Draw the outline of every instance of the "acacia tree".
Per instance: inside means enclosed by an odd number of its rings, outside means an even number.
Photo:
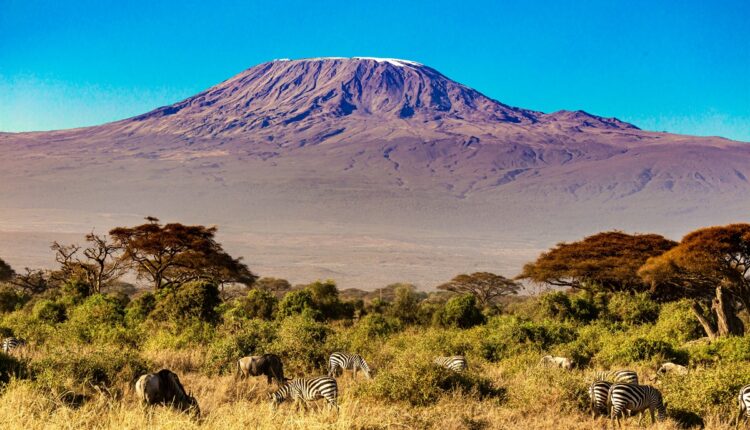
[[[487,272],[476,272],[471,274],[462,274],[455,277],[450,281],[437,287],[437,289],[449,291],[462,294],[470,294],[474,296],[482,307],[487,306],[491,304],[500,297],[517,294],[522,285],[519,283],[500,275]]]
[[[114,244],[122,249],[119,259],[125,266],[134,269],[139,278],[148,280],[156,290],[178,286],[190,281],[205,280],[220,285],[226,283],[240,283],[250,286],[257,278],[240,259],[231,257],[215,239],[216,228],[198,225],[190,226],[178,223],[160,224],[158,219],[148,216],[147,223],[133,227],[118,227],[110,231]]]
[[[102,289],[118,279],[125,273],[125,266],[122,260],[118,258],[118,254],[121,250],[120,246],[109,242],[107,237],[91,233],[86,236],[87,245],[83,250],[83,259],[78,255],[82,247],[78,245],[62,245],[54,241],[51,248],[56,254],[56,260],[60,265],[60,273],[65,280],[73,278],[82,278],[94,293],[100,293]]]
[[[534,282],[591,291],[601,290],[610,292],[619,291],[646,291],[650,286],[637,276],[638,269],[651,257],[658,256],[678,244],[657,234],[636,234],[632,235],[617,231],[610,231],[589,236],[580,241],[571,243],[561,243],[550,250],[541,254],[535,262],[526,264],[517,279],[526,279]]]
[[[740,335],[744,333],[744,327],[737,315],[739,307],[750,311],[750,224],[732,224],[732,225],[712,227],[697,230],[686,235],[678,246],[659,256],[649,259],[639,271],[641,278],[650,285],[655,294],[677,297],[693,298],[693,311],[710,338],[728,335]]]

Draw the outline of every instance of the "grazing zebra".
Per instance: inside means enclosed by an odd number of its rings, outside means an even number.
[[[611,409],[611,418],[614,428],[614,421],[616,420],[618,427],[621,427],[620,419],[620,415],[624,415],[624,411],[628,410],[632,412],[640,412],[639,427],[648,408],[651,415],[652,425],[656,420],[653,411],[657,412],[658,421],[663,421],[666,415],[666,411],[661,392],[652,386],[632,384],[615,384],[611,386],[608,395],[608,402]]]
[[[2,351],[8,355],[12,350],[25,346],[26,342],[23,340],[15,337],[8,337],[2,340]]]
[[[594,381],[606,381],[612,383],[619,383],[638,384],[639,382],[638,376],[636,372],[631,370],[614,370],[610,371],[596,371],[594,374]]]
[[[463,356],[450,356],[448,357],[439,357],[435,358],[434,363],[440,366],[456,372],[461,372],[468,369],[467,359]]]
[[[305,408],[307,407],[307,402],[323,398],[338,411],[337,396],[338,398],[338,387],[335,379],[329,376],[322,376],[314,378],[304,378],[294,379],[285,383],[280,389],[269,395],[271,400],[272,406],[275,407],[286,399],[292,399],[297,403],[301,401]]]
[[[746,385],[739,390],[738,400],[739,404],[739,412],[737,418],[736,426],[739,427],[741,419],[746,423],[750,417],[750,385]]]
[[[593,418],[596,418],[598,414],[604,415],[608,415],[608,394],[612,384],[609,382],[602,380],[594,381],[589,388],[590,404]]]
[[[328,375],[332,377],[338,376],[339,372],[343,372],[343,370],[352,370],[354,379],[355,378],[358,370],[362,370],[368,379],[372,377],[372,371],[365,360],[360,355],[356,354],[351,355],[343,352],[334,352],[329,359],[329,368]]]

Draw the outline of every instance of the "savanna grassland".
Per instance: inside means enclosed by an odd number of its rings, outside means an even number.
[[[698,243],[704,253],[738,235],[687,236],[680,244],[660,238],[607,233],[553,249],[525,268],[521,278],[580,284],[534,296],[521,296],[516,281],[485,273],[458,276],[431,293],[420,292],[408,284],[392,285],[376,292],[340,291],[332,280],[292,286],[280,279],[259,279],[236,259],[216,258],[224,252],[212,239],[211,230],[172,228],[193,235],[209,241],[202,246],[184,249],[185,257],[158,280],[143,272],[140,279],[161,284],[134,291],[113,277],[91,277],[84,258],[61,258],[73,249],[57,244],[59,271],[18,274],[5,267],[6,281],[0,288],[0,335],[24,338],[28,345],[0,355],[0,416],[5,429],[31,429],[338,428],[342,429],[421,428],[466,429],[588,429],[609,427],[609,419],[591,417],[587,391],[595,370],[626,368],[638,371],[641,382],[658,387],[665,397],[668,419],[651,428],[733,428],[738,388],[750,382],[750,337],[743,332],[749,317],[741,302],[741,282],[696,260]],[[287,402],[272,410],[267,395],[275,389],[263,377],[235,380],[236,360],[245,355],[276,353],[283,359],[286,377],[317,376],[325,373],[327,356],[336,350],[362,354],[376,371],[372,379],[347,373],[339,378],[339,413],[325,407],[321,400],[304,411]],[[200,417],[161,406],[144,408],[136,398],[132,384],[139,375],[165,368],[173,370],[200,405]],[[131,258],[121,269],[134,270],[145,242],[112,242],[118,245],[105,265]],[[457,374],[431,363],[436,356],[465,354],[469,363],[469,371]],[[548,354],[570,358],[574,370],[539,366],[541,356]],[[688,367],[687,375],[656,374],[660,364],[669,361]],[[699,268],[703,274],[726,277],[719,290],[705,278],[699,282],[688,275]],[[168,228],[151,221],[140,230],[138,238],[163,234]],[[628,252],[606,253],[600,245],[602,240]],[[562,255],[568,263],[563,269],[552,262]],[[732,305],[710,309],[711,299]],[[635,429],[638,418],[628,418],[625,425]],[[659,267],[662,261],[668,261],[675,273]],[[111,231],[116,239],[134,231]],[[231,281],[232,287],[222,288],[220,280]]]

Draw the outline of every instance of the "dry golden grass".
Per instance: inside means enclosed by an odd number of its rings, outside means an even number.
[[[276,387],[267,385],[263,377],[237,382],[232,375],[210,377],[195,371],[185,370],[197,368],[200,358],[187,352],[177,356],[172,352],[151,353],[151,359],[181,371],[180,375],[185,386],[199,401],[202,413],[201,419],[163,407],[146,408],[140,404],[128,387],[119,387],[123,395],[112,397],[107,393],[90,391],[88,400],[79,407],[70,406],[61,400],[61,393],[48,393],[27,381],[12,381],[0,396],[0,415],[4,427],[10,430],[85,429],[156,429],[160,430],[274,428],[297,429],[566,429],[574,430],[611,428],[607,419],[593,419],[583,411],[566,403],[566,394],[556,384],[541,390],[540,372],[531,369],[506,376],[499,366],[484,365],[481,372],[508,389],[508,401],[480,400],[457,393],[446,393],[436,404],[425,407],[414,407],[399,403],[390,404],[353,397],[354,385],[369,383],[363,379],[354,380],[348,374],[339,379],[340,409],[338,413],[327,409],[321,401],[306,410],[296,409],[292,403],[284,403],[275,410],[271,409],[267,395]],[[706,418],[706,429],[731,429],[726,416],[723,421],[713,415]],[[674,422],[668,421],[648,428],[668,430],[681,428]],[[637,418],[626,420],[625,428],[637,428]]]

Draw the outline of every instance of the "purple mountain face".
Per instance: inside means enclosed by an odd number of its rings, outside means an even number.
[[[47,239],[137,222],[144,216],[219,225],[223,241],[261,274],[286,277],[296,282],[332,277],[347,287],[376,287],[388,282],[411,281],[427,287],[463,271],[486,270],[512,275],[522,263],[550,245],[604,229],[662,232],[675,238],[698,226],[745,220],[750,212],[750,145],[730,140],[649,132],[614,118],[603,118],[580,111],[540,112],[507,106],[450,79],[428,66],[405,60],[361,58],[323,58],[263,63],[188,99],[133,118],[94,127],[62,131],[0,135],[0,256],[18,266],[48,263]]]

